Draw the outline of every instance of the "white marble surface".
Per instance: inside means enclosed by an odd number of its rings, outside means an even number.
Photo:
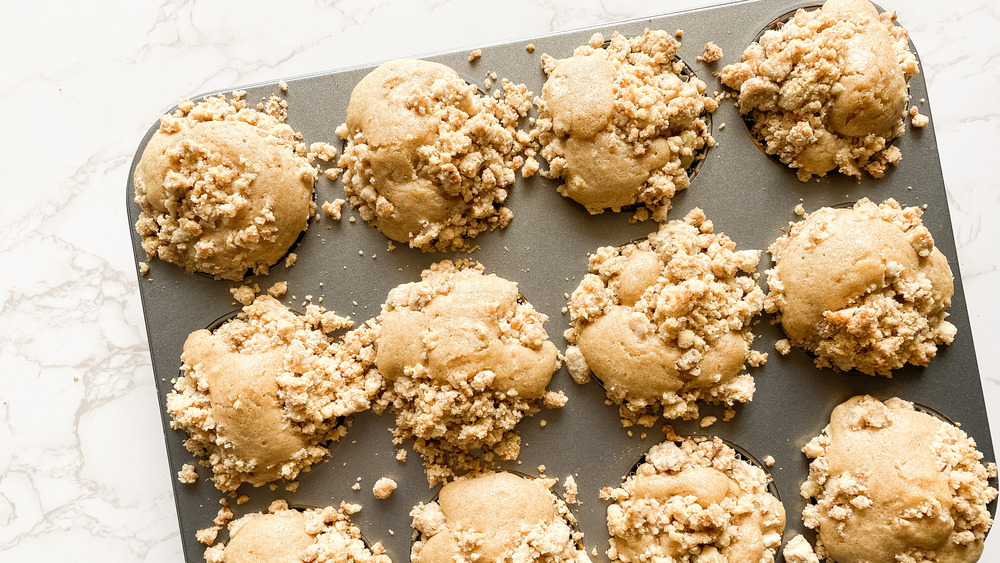
[[[5,264],[0,279],[0,560],[128,561],[181,561],[180,545],[152,377],[125,214],[124,189],[132,154],[148,126],[181,95],[441,50],[450,50],[714,3],[704,1],[508,0],[504,2],[316,0],[312,2],[75,2],[6,2],[0,22],[0,107],[4,108],[0,153],[0,263]],[[987,0],[886,2],[882,5],[898,11],[921,54],[932,105],[981,372],[992,419],[1000,421],[1000,356],[993,354],[1000,304],[993,288],[999,287],[1000,199],[994,167],[1000,136],[1000,117],[993,102],[1000,83],[1000,4]],[[1000,534],[992,534],[982,561],[1000,561]]]

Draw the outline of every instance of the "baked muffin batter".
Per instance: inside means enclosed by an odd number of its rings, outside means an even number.
[[[475,86],[466,83],[452,68],[428,61],[401,59],[382,64],[360,81],[351,94],[346,121],[336,132],[348,142],[338,166],[346,169],[343,179],[348,202],[357,208],[362,218],[391,239],[424,250],[471,250],[468,240],[486,230],[507,226],[513,215],[504,205],[517,168],[523,164],[521,153],[528,136],[516,130],[518,119],[528,113],[531,93],[523,86],[503,81],[504,100],[478,94]]]
[[[753,121],[752,133],[769,153],[796,170],[800,180],[805,181],[814,175],[823,176],[832,169],[859,178],[863,168],[876,178],[883,176],[889,164],[896,164],[901,158],[899,149],[887,143],[904,133],[908,97],[907,82],[919,70],[915,57],[908,49],[908,33],[894,24],[895,12],[879,13],[868,0],[828,0],[820,10],[799,10],[792,19],[776,30],[767,31],[744,51],[741,62],[726,66],[720,74],[723,84],[739,91],[738,108]]]
[[[413,438],[415,450],[423,456],[431,484],[450,476],[453,470],[475,468],[477,459],[469,452],[478,449],[486,460],[517,458],[520,436],[512,429],[524,416],[538,411],[535,401],[547,393],[545,389],[558,366],[557,351],[542,325],[548,318],[520,299],[516,284],[494,275],[486,275],[480,264],[442,261],[421,273],[421,281],[404,284],[391,290],[378,320],[381,325],[376,364],[389,386],[386,396],[396,413],[396,443]]]
[[[189,433],[184,445],[213,470],[215,486],[223,491],[233,491],[244,481],[256,486],[281,479],[291,480],[329,453],[325,444],[346,434],[343,417],[367,409],[384,385],[377,372],[365,375],[375,359],[375,347],[369,327],[349,331],[340,341],[334,341],[327,333],[352,326],[349,319],[310,305],[301,317],[270,296],[259,296],[237,316],[212,332],[203,329],[193,332],[184,343],[182,373],[167,398],[167,410],[172,415],[171,427]]]
[[[619,488],[602,490],[602,497],[613,500],[606,513],[611,542],[608,556],[614,561],[633,563],[661,560],[682,563],[696,563],[706,561],[761,563],[774,561],[785,525],[785,514],[782,504],[767,491],[767,478],[763,470],[737,458],[734,451],[717,438],[697,442],[684,438],[678,443],[667,441],[652,447],[634,475],[630,475]]]
[[[684,64],[674,60],[681,44],[664,30],[646,30],[642,36],[629,39],[615,32],[608,47],[603,47],[604,38],[597,33],[588,44],[576,49],[572,57],[558,60],[546,55],[542,56],[542,67],[548,77],[538,102],[539,116],[535,130],[542,147],[541,154],[549,162],[549,170],[542,175],[564,180],[559,192],[585,206],[590,213],[600,213],[607,209],[618,211],[624,206],[639,205],[634,218],[664,221],[674,193],[689,187],[688,169],[703,150],[714,143],[704,116],[718,107],[715,100],[705,96],[706,84],[695,76],[686,80],[680,74]]]
[[[161,125],[146,146],[134,174],[135,200],[142,210],[135,226],[148,259],[156,258],[182,266],[189,272],[201,272],[229,280],[241,280],[247,272],[266,273],[286,252],[305,228],[315,206],[311,199],[316,172],[311,165],[304,145],[296,140],[294,131],[284,121],[284,102],[273,99],[259,111],[248,108],[241,92],[235,92],[231,101],[220,95],[195,104],[181,99],[177,112],[161,117]]]
[[[660,411],[667,418],[692,418],[698,416],[697,400],[729,404],[751,401],[755,388],[752,376],[743,372],[746,362],[755,367],[766,362],[766,355],[749,349],[754,337],[750,330],[751,320],[762,310],[764,294],[752,276],[762,253],[755,250],[734,251],[735,243],[722,233],[717,233],[700,208],[695,208],[682,220],[671,221],[644,240],[619,247],[601,247],[590,257],[589,272],[571,296],[569,307],[573,327],[565,333],[570,346],[566,352],[567,366],[577,382],[586,382],[591,370],[603,384],[609,398],[619,405],[624,425],[636,422],[651,427]]]
[[[913,408],[913,404],[895,397],[883,403],[870,396],[857,396],[834,408],[829,425],[802,450],[811,460],[808,480],[801,486],[802,497],[815,500],[802,511],[805,524],[818,532],[817,554],[840,563],[893,563],[897,561],[967,563],[978,561],[983,548],[984,537],[992,522],[986,505],[997,496],[997,490],[988,486],[987,477],[996,476],[996,465],[984,466],[974,441],[959,428]]]
[[[945,319],[954,289],[952,275],[945,256],[935,247],[932,236],[920,220],[922,211],[915,207],[903,208],[892,198],[879,205],[864,198],[851,209],[822,208],[789,226],[788,232],[770,246],[775,266],[767,272],[770,289],[765,304],[766,310],[777,314],[790,343],[816,354],[816,365],[845,371],[855,369],[867,374],[891,376],[891,371],[908,363],[924,366],[936,355],[938,345],[952,343],[957,328]]]
[[[313,563],[391,563],[381,544],[377,542],[370,550],[362,540],[360,530],[350,522],[350,515],[360,510],[360,506],[343,504],[339,510],[329,506],[321,509],[291,510],[285,501],[279,500],[271,504],[267,513],[249,514],[228,524],[230,540],[224,545],[209,547],[205,554],[206,563],[299,563],[306,561]]]
[[[485,563],[509,561],[557,563],[562,562],[589,563],[590,559],[580,545],[582,534],[574,530],[575,519],[564,503],[549,490],[552,481],[526,478],[505,472],[462,476],[441,488],[438,501],[419,505],[411,511],[412,526],[420,534],[412,549],[411,560],[415,563],[452,563],[456,561],[481,561]]]

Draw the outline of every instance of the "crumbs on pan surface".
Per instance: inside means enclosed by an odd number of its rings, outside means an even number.
[[[697,60],[708,63],[712,63],[718,61],[724,56],[723,51],[720,47],[710,40],[705,46],[703,54],[696,57]]]

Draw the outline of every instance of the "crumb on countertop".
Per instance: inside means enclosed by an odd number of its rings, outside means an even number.
[[[543,396],[543,403],[546,408],[561,408],[568,402],[568,398],[563,391],[547,391]]]
[[[252,285],[242,285],[234,288],[230,288],[230,292],[237,301],[244,305],[249,305],[254,301],[256,294],[260,290],[258,285],[256,283]]]
[[[578,486],[573,475],[568,475],[563,483],[564,495],[564,500],[569,504],[581,504],[578,498]]]
[[[929,117],[920,113],[917,106],[912,106],[909,111],[909,115],[911,116],[911,123],[913,127],[921,128],[926,127],[929,123]]]
[[[481,58],[482,54],[482,50],[480,49],[475,49],[469,53],[469,57],[468,58],[469,62],[473,62]]]
[[[534,175],[540,168],[538,161],[533,157],[529,157],[525,162],[522,168],[521,173],[523,178],[528,178]]]
[[[309,157],[315,157],[328,162],[337,157],[337,150],[335,146],[325,142],[314,142],[309,147]]]
[[[339,221],[342,217],[342,211],[343,205],[347,202],[342,198],[338,198],[331,202],[326,200],[322,205],[322,211],[334,220]]]
[[[785,563],[819,563],[819,559],[806,539],[800,533],[789,541],[784,548],[783,552]]]
[[[272,285],[267,291],[269,295],[275,298],[278,298],[286,294],[288,285],[286,281],[279,281]]]

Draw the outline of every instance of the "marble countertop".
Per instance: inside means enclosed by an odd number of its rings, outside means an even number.
[[[0,154],[4,176],[0,217],[0,331],[0,560],[25,561],[44,553],[43,560],[176,562],[182,557],[168,469],[122,195],[134,151],[151,123],[180,96],[424,53],[459,49],[711,4],[705,1],[509,0],[504,2],[319,0],[282,3],[206,1],[121,2],[116,1],[9,3],[0,22],[1,105],[6,108]],[[1000,421],[1000,357],[990,353],[1000,333],[993,319],[1000,316],[999,286],[1000,192],[991,163],[1000,144],[1000,120],[993,98],[1000,86],[1000,5],[990,0],[955,2],[920,0],[886,3],[885,7],[896,10],[919,50],[931,104],[983,384],[992,421]],[[983,561],[1000,561],[1000,535],[988,539]]]

